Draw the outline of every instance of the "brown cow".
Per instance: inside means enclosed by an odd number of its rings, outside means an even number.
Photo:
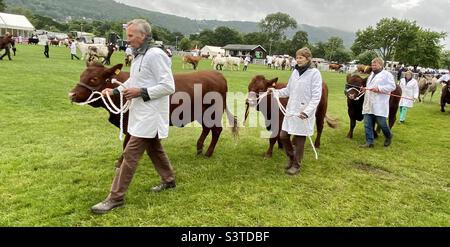
[[[225,111],[230,124],[233,126],[232,131],[236,137],[238,133],[237,120],[227,108],[226,105],[227,81],[221,73],[214,71],[205,71],[201,72],[174,75],[175,85],[175,92],[171,97],[170,113],[171,112],[170,126],[182,127],[193,121],[197,121],[201,124],[203,130],[200,137],[197,142],[197,154],[202,154],[203,146],[205,140],[209,133],[212,132],[212,138],[208,149],[204,155],[208,157],[212,156],[213,152],[223,128],[221,125],[222,115]],[[70,91],[69,96],[72,102],[85,102],[94,91],[101,91],[106,88],[114,88],[119,85],[113,84],[110,81],[114,78],[122,82],[126,81],[129,77],[129,72],[121,72],[116,75],[115,72],[121,69],[123,65],[121,64],[116,65],[111,68],[107,68],[101,64],[89,64],[80,77],[80,82]],[[218,107],[216,104],[217,98],[214,98],[214,104],[203,101],[206,94],[211,92],[219,93],[223,100],[222,110],[221,108],[213,114],[220,113],[216,116],[211,116],[214,120],[216,124],[212,125],[203,121],[205,118],[205,111],[211,111],[212,106]],[[190,97],[190,110],[191,116],[183,116],[183,112],[179,112],[178,116],[172,112],[185,102],[178,100],[174,100],[173,96],[180,92]],[[110,113],[109,120],[115,127],[120,127],[120,116]],[[124,131],[126,135],[123,145],[124,149],[130,137],[127,131],[128,112],[124,117]],[[102,100],[99,100],[89,104],[94,107],[102,107],[107,109]],[[201,96],[194,93],[194,85],[201,87]],[[119,96],[112,96],[114,103],[118,106],[120,101]],[[194,105],[199,102],[201,109],[194,110]],[[174,117],[182,120],[173,120]],[[194,95],[197,97],[195,100]]]
[[[357,66],[357,72],[363,73],[365,74],[369,74],[373,71],[372,70],[371,66],[360,64],[358,65]]]
[[[52,39],[52,41],[51,39],[49,43],[51,44],[49,45],[58,46],[60,45],[60,41],[57,39]]]
[[[419,91],[419,102],[420,102],[424,101],[425,97],[429,91],[430,93],[431,91],[430,103],[437,88],[437,79],[435,78],[431,75],[421,75],[418,83]],[[422,97],[420,96],[423,95]]]
[[[0,58],[1,61],[4,58],[2,57],[8,56],[8,60],[12,60],[10,53],[10,47],[15,48],[15,41],[9,33],[8,33],[4,36],[0,37],[0,51],[5,48],[5,52]]]
[[[353,131],[356,125],[356,121],[363,121],[363,116],[362,111],[364,99],[364,94],[360,98],[361,92],[360,94],[361,87],[366,87],[368,77],[364,78],[356,74],[347,74],[347,83],[345,87],[345,93],[347,97],[348,114],[350,119],[350,127],[349,131],[347,135],[348,138],[353,138]],[[394,125],[396,120],[396,115],[399,105],[400,97],[391,96],[389,102],[389,114],[388,118],[389,120],[389,126],[391,129]],[[400,86],[396,84],[396,88],[391,94],[400,96],[402,93]],[[377,137],[377,133],[375,131],[373,136]],[[379,131],[379,128],[376,129]]]
[[[338,71],[343,67],[343,65],[335,63],[331,63],[330,65],[329,63],[329,70],[333,70],[337,72]]]
[[[264,115],[267,130],[272,131],[272,135],[269,141],[269,147],[264,156],[268,158],[272,157],[273,149],[274,144],[278,141],[278,147],[282,149],[282,143],[280,139],[280,134],[284,117],[284,114],[280,111],[276,101],[272,96],[263,98],[260,103],[253,105],[249,105],[250,98],[250,94],[254,93],[257,98],[260,93],[266,92],[269,87],[273,87],[280,90],[288,85],[285,83],[277,83],[278,78],[267,80],[263,75],[258,75],[253,78],[248,87],[249,97],[246,102],[246,106],[245,121],[248,115],[249,108],[250,106],[254,107]],[[315,114],[316,120],[317,134],[314,145],[316,148],[320,148],[320,141],[322,132],[324,125],[324,119],[330,127],[335,128],[337,127],[337,122],[327,116],[328,90],[326,83],[323,81],[322,88],[322,95]],[[280,98],[281,104],[286,107],[289,98]],[[272,119],[273,115],[278,115],[278,119]]]
[[[195,56],[187,55],[182,57],[182,65],[183,69],[185,68],[185,64],[191,64],[193,65],[193,69],[196,70],[198,66],[199,61],[203,58],[199,56]]]

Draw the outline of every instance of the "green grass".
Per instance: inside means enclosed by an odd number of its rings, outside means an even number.
[[[70,59],[69,48],[50,48],[50,59],[45,59],[42,53],[44,48],[18,45],[18,54],[13,61],[0,60],[0,226],[450,226],[450,171],[447,151],[449,114],[439,112],[438,99],[440,94],[435,95],[432,103],[418,103],[410,110],[406,123],[392,128],[395,135],[391,148],[382,147],[382,139],[377,141],[374,150],[361,150],[356,147],[365,141],[362,124],[358,122],[353,140],[347,139],[348,121],[345,97],[343,93],[344,74],[322,72],[330,88],[328,114],[339,119],[341,125],[336,129],[324,128],[319,160],[315,160],[311,147],[307,145],[301,175],[293,177],[284,174],[285,157],[283,152],[275,150],[273,159],[264,159],[262,155],[268,146],[267,140],[258,137],[262,128],[242,128],[237,142],[233,139],[230,130],[224,130],[212,158],[196,157],[195,145],[200,132],[199,128],[171,128],[169,136],[163,143],[176,172],[178,187],[174,190],[156,194],[149,192],[149,188],[160,181],[147,155],[143,157],[127,194],[125,207],[102,216],[91,215],[90,207],[106,197],[112,181],[114,162],[121,150],[121,143],[118,139],[118,129],[109,124],[106,110],[70,104],[66,94],[77,82],[85,66],[83,62]],[[282,81],[287,81],[290,72],[268,70],[263,67],[251,65],[248,72],[224,71],[231,92],[245,92],[250,79],[258,73],[270,78],[277,76]],[[173,57],[173,69],[175,73],[191,71],[181,69],[180,57]],[[114,53],[112,64],[122,62],[123,53]],[[200,70],[210,69],[209,61],[202,61]]]

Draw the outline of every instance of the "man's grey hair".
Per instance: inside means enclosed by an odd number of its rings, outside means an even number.
[[[127,26],[134,25],[136,25],[139,31],[143,34],[147,36],[151,36],[151,26],[146,20],[142,19],[136,19],[129,21],[127,24]]]
[[[384,61],[381,57],[377,57],[375,58],[370,62],[374,63],[374,62],[379,64],[380,65],[382,66],[380,67],[384,67]]]

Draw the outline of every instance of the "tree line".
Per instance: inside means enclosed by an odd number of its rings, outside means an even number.
[[[383,18],[374,27],[370,26],[356,32],[356,38],[350,49],[345,48],[342,38],[338,37],[331,37],[326,41],[313,44],[308,40],[308,34],[304,31],[297,31],[292,38],[286,37],[285,32],[290,28],[297,29],[297,22],[287,14],[279,12],[268,15],[258,23],[262,32],[243,33],[225,26],[218,27],[213,30],[207,29],[195,34],[185,35],[179,32],[172,32],[166,28],[159,26],[152,26],[152,35],[155,40],[160,40],[167,44],[175,46],[180,50],[190,50],[196,47],[200,48],[205,45],[218,46],[222,47],[228,44],[243,44],[262,45],[271,54],[286,54],[294,56],[297,49],[305,46],[309,47],[315,57],[320,57],[332,62],[345,63],[355,59],[364,64],[369,64],[374,57],[380,56],[385,60],[397,61],[403,64],[412,65],[418,65],[424,67],[443,67],[450,68],[450,51],[444,49],[440,43],[448,34],[441,32],[437,32],[422,28],[415,21],[401,20],[394,18]],[[110,32],[116,32],[120,37],[123,33],[122,25],[127,20],[119,21],[97,20],[88,21],[84,20],[72,20],[65,23],[58,22],[48,17],[34,14],[28,9],[18,7],[10,10],[14,13],[25,15],[36,28],[54,32],[84,31],[92,33],[96,36],[107,37]],[[0,10],[5,8],[4,1],[0,0]]]

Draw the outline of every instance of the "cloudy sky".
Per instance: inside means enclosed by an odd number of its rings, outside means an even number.
[[[282,12],[289,14],[300,24],[306,24],[316,26],[326,26],[354,32],[359,29],[363,29],[370,25],[375,25],[382,17],[394,17],[404,19],[415,20],[421,26],[436,31],[442,31],[450,33],[450,0],[331,0],[209,0],[116,0],[120,2],[145,9],[196,19],[236,20],[247,21],[258,21],[262,19],[269,13]],[[450,35],[445,41],[446,47],[450,50]]]

